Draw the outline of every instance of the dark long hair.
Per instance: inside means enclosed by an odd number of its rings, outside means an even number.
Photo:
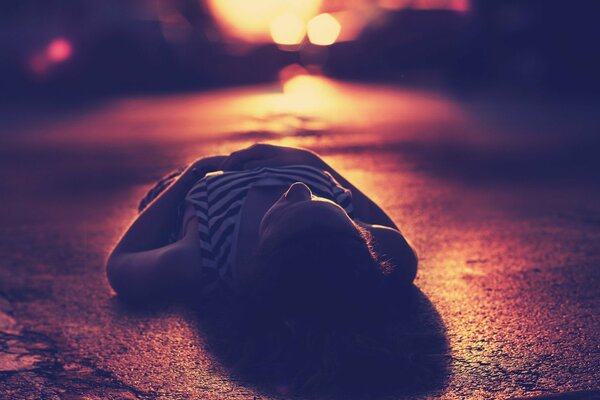
[[[261,324],[271,321],[293,320],[320,327],[331,326],[354,326],[375,315],[380,307],[379,295],[385,269],[373,253],[368,232],[360,229],[361,236],[344,233],[321,231],[317,233],[307,232],[277,243],[261,243],[253,267],[253,279],[242,284],[240,290],[246,305],[253,307],[253,312],[248,311],[247,316],[256,319],[256,323]]]
[[[253,279],[240,284],[228,311],[218,311],[222,323],[212,336],[218,339],[211,345],[233,374],[245,380],[260,383],[269,388],[299,393],[346,390],[371,390],[374,384],[379,385],[403,374],[409,366],[405,359],[410,353],[406,341],[393,333],[393,327],[390,323],[390,301],[387,275],[391,272],[389,266],[379,261],[372,249],[368,232],[362,231],[361,238],[330,232],[300,235],[279,243],[263,243],[249,268],[254,268]],[[357,387],[353,384],[366,382],[368,387]]]

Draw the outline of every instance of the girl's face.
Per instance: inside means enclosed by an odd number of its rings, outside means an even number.
[[[311,231],[315,232],[323,228],[328,230],[345,234],[356,235],[357,239],[362,237],[355,224],[342,207],[330,200],[312,195],[311,191],[304,183],[296,182],[290,186],[286,192],[282,195],[264,215],[259,228],[259,236],[261,241],[282,240],[295,235]]]

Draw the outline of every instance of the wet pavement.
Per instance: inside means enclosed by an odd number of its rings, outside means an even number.
[[[420,265],[416,285],[421,293],[417,312],[435,322],[421,328],[446,339],[447,347],[438,357],[447,363],[441,381],[423,388],[417,396],[397,393],[390,398],[452,399],[457,398],[510,398],[562,394],[564,398],[598,398],[600,394],[600,210],[599,163],[596,159],[598,119],[579,106],[569,110],[552,103],[459,100],[433,92],[309,80],[280,91],[275,87],[232,89],[206,94],[188,94],[118,99],[63,112],[55,110],[29,118],[18,115],[4,124],[0,150],[0,192],[2,199],[0,241],[0,398],[112,399],[269,398],[260,388],[231,378],[211,352],[193,311],[181,303],[134,308],[116,300],[104,276],[103,263],[112,245],[135,214],[136,203],[154,180],[181,164],[207,154],[228,152],[258,140],[310,147],[386,209],[418,250]]]

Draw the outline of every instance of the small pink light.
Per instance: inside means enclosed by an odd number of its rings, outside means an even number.
[[[452,9],[458,12],[466,13],[470,11],[470,1],[468,0],[453,0],[451,4],[451,9]]]
[[[29,57],[28,64],[30,71],[39,76],[44,75],[47,71],[49,67],[47,57],[43,54],[38,53],[34,53]]]
[[[57,38],[50,42],[46,49],[46,54],[49,60],[56,63],[61,62],[67,60],[71,56],[72,52],[72,47],[69,41],[63,38]]]

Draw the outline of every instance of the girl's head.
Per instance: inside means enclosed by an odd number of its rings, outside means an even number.
[[[259,229],[259,249],[249,277],[243,285],[250,301],[256,308],[253,313],[264,320],[275,320],[296,319],[308,324],[328,325],[357,324],[375,315],[384,271],[372,250],[368,232],[356,224],[341,207],[332,201],[314,196],[305,184],[298,182],[291,186],[264,216]]]
[[[363,240],[360,230],[341,207],[337,204],[325,198],[314,196],[309,188],[304,183],[298,182],[291,185],[285,193],[272,206],[263,217],[259,230],[261,245],[273,247],[294,237],[303,235],[318,234],[322,232],[326,232]]]

